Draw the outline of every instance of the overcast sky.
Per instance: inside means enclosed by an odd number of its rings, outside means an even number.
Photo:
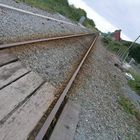
[[[117,29],[121,29],[122,31],[122,35],[120,36],[124,39],[129,40],[133,40],[140,35],[140,0],[68,0],[70,4],[74,4],[77,7],[79,7],[83,9],[87,12],[87,15],[88,17],[93,19],[95,23],[97,28],[103,32],[113,31]],[[137,42],[140,42],[140,38],[139,41]]]

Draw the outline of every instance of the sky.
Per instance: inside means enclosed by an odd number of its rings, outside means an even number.
[[[68,0],[70,4],[76,5],[75,6],[75,7],[84,9],[87,13],[87,16],[92,19],[93,19],[98,29],[103,32],[112,32],[117,29],[121,29],[122,30],[121,37],[122,39],[134,41],[140,34],[140,0]],[[140,39],[138,41],[140,44]]]

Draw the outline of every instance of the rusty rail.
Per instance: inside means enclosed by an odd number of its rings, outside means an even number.
[[[76,34],[66,35],[55,37],[46,38],[33,40],[26,41],[13,43],[6,44],[0,45],[0,50],[13,47],[24,45],[36,43],[44,42],[48,41],[52,41],[61,39],[65,39],[69,38],[78,37],[90,35],[93,35],[95,33],[82,33],[80,34]]]
[[[55,105],[51,112],[47,118],[45,122],[35,138],[35,140],[42,140],[45,134],[49,128],[51,124],[51,123],[53,120],[55,116],[61,105],[61,104],[63,101],[69,90],[77,75],[79,71],[87,57],[91,50],[95,44],[98,37],[98,34],[94,40],[86,53],[82,59],[76,70],[69,81],[61,95]]]

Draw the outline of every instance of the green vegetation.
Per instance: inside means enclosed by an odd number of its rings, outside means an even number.
[[[135,115],[135,108],[133,104],[126,98],[124,97],[120,97],[119,102],[119,104],[123,107],[124,111],[132,115]]]
[[[123,51],[124,51],[130,46],[131,42],[126,41],[122,40],[119,42],[114,40],[110,37],[105,37],[104,36],[103,41],[106,47],[107,45],[108,49],[109,50],[115,53],[116,53],[121,49]]]
[[[129,56],[133,58],[139,63],[140,63],[140,44],[136,43],[134,43],[132,47],[129,51]],[[132,42],[128,41],[121,40],[123,41],[120,42],[124,43],[122,44],[128,47],[130,46]]]
[[[140,74],[138,74],[138,73],[131,70],[132,71],[129,71],[134,78],[136,80],[129,80],[128,83],[131,88],[139,95],[140,95]]]
[[[110,38],[111,33],[103,33],[104,39],[103,37],[103,41],[110,51],[117,53],[119,49],[122,49],[122,51],[125,50],[130,46],[132,42],[128,41],[122,40],[120,42],[112,40],[111,36]],[[134,58],[138,64],[139,62],[140,64],[140,44],[136,43],[134,43],[133,47],[128,51],[129,53],[129,58]]]
[[[92,29],[92,28],[97,30],[98,32],[98,30],[99,29],[95,28],[95,24],[94,21],[88,18],[86,18],[83,24],[85,27]]]
[[[105,37],[104,36],[103,41],[108,48],[108,50],[109,50],[116,53],[119,51],[120,47],[122,47],[122,46],[121,42],[115,41],[113,40],[109,37]]]
[[[131,49],[130,50],[129,55],[135,59],[139,64],[140,62],[140,44],[135,43]]]
[[[123,107],[124,111],[128,113],[129,114],[134,115],[139,121],[140,119],[140,113],[136,110],[134,105],[132,104],[130,100],[124,97],[120,97],[119,101],[118,99],[119,104]]]
[[[24,2],[35,7],[37,7],[41,9],[46,10],[50,12],[57,12],[67,17],[76,22],[79,21],[82,16],[86,16],[84,17],[86,18],[83,24],[88,28],[95,29],[95,26],[94,21],[88,18],[87,19],[87,15],[86,13],[83,9],[79,8],[75,8],[73,5],[69,5],[68,1],[66,0],[17,0],[20,1]]]
[[[140,63],[140,44],[136,43],[134,43],[132,47],[129,51],[129,56],[133,58],[139,63]],[[130,46],[132,42],[128,41],[121,40],[123,41],[120,42],[124,43],[122,44],[128,47]]]
[[[106,36],[103,39],[103,41],[105,45],[106,47],[107,45],[108,50],[112,51],[113,52],[117,53],[121,48],[122,52],[126,50],[131,44],[133,42],[125,41],[123,40],[119,42],[112,40],[109,36],[105,34],[104,36]],[[129,79],[128,84],[139,96],[140,94],[140,74],[137,72],[133,70],[129,70],[131,71],[127,71],[133,76],[135,80],[130,80]],[[137,59],[137,62],[140,62],[140,45],[136,43],[135,43],[133,47],[131,47],[133,48],[129,50],[129,57],[133,57],[136,61]]]

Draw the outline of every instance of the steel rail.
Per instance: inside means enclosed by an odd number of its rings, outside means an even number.
[[[76,70],[69,81],[61,95],[55,105],[51,112],[47,118],[45,122],[35,138],[35,140],[42,140],[45,134],[54,118],[61,105],[61,104],[63,101],[68,92],[71,87],[71,86],[75,79],[79,71],[87,57],[91,50],[95,44],[96,41],[98,37],[98,34],[94,40],[86,53],[82,59]]]
[[[13,47],[18,46],[30,44],[42,42],[48,41],[52,41],[61,39],[65,39],[69,38],[78,37],[90,35],[93,35],[95,33],[83,33],[79,34],[76,34],[66,35],[55,37],[46,38],[33,40],[26,41],[13,43],[5,44],[0,45],[0,50]]]
[[[58,22],[71,25],[75,26],[79,26],[80,25],[69,22],[58,19],[57,19],[47,16],[35,13],[25,10],[14,7],[0,3],[0,7],[6,8],[12,10],[17,11],[22,13],[31,15],[39,17],[46,19],[47,19]]]

